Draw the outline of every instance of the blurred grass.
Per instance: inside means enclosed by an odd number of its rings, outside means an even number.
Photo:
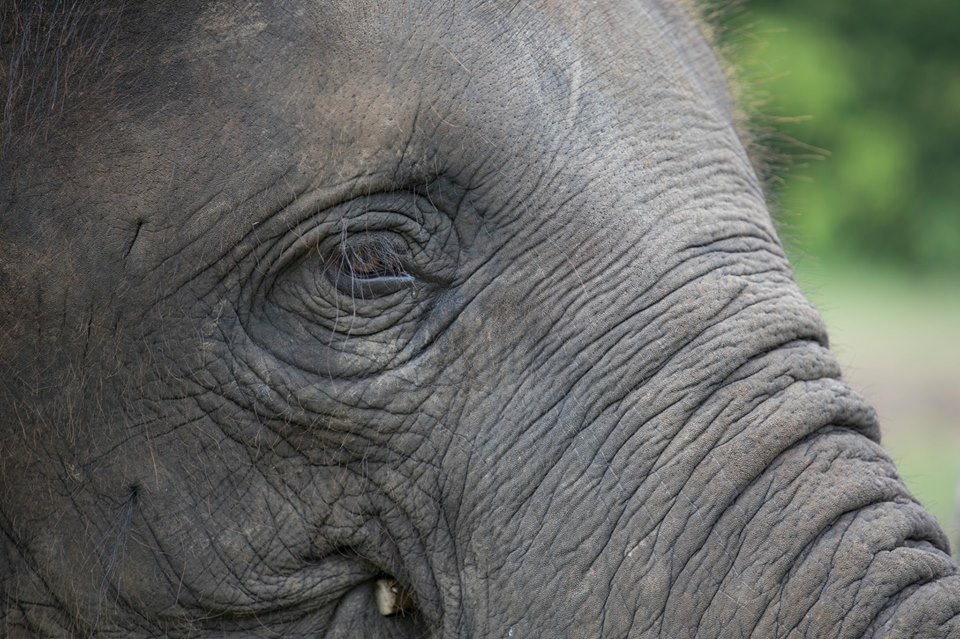
[[[809,257],[796,263],[797,277],[803,290],[824,316],[831,338],[831,346],[841,362],[846,380],[875,406],[881,419],[883,442],[913,494],[936,516],[950,536],[956,552],[960,540],[954,494],[960,481],[960,286],[953,276],[912,275],[902,270],[861,265],[817,262]]]

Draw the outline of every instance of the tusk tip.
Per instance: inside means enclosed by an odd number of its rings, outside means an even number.
[[[378,579],[375,585],[374,592],[374,597],[377,608],[380,614],[386,617],[404,613],[413,608],[413,597],[394,579]]]

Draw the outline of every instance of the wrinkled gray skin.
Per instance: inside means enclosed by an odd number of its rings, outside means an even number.
[[[472,0],[453,3],[294,0],[243,7],[194,2],[130,9],[120,27],[113,87],[67,111],[54,136],[17,157],[18,176],[5,178],[0,235],[0,479],[0,637],[960,637],[960,578],[940,528],[908,493],[880,446],[873,411],[844,385],[817,314],[796,288],[741,140],[721,71],[697,23],[671,0],[576,2]],[[416,603],[402,615],[382,616],[373,602],[376,578],[394,576]],[[364,276],[348,256],[387,246],[399,265]]]

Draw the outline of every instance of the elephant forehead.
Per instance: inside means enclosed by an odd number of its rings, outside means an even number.
[[[486,136],[498,146],[521,135],[527,138],[541,134],[552,138],[585,115],[584,101],[602,95],[633,116],[651,114],[651,120],[663,124],[663,97],[698,105],[713,118],[730,119],[730,109],[714,57],[692,16],[673,2],[619,2],[602,4],[535,2],[465,2],[443,10],[434,3],[383,3],[374,11],[364,2],[334,11],[320,3],[305,3],[304,15],[321,15],[314,29],[283,28],[294,40],[291,67],[316,78],[304,95],[304,106],[315,104],[321,111],[354,98],[353,117],[363,119],[362,129],[383,148],[396,130],[405,128],[417,114],[436,116],[437,124],[463,127],[462,135]],[[309,90],[318,85],[319,95]]]
[[[314,0],[280,5],[265,3],[247,12],[213,3],[187,24],[169,28],[156,56],[131,56],[127,83],[137,90],[114,100],[109,117],[117,124],[95,130],[88,141],[95,151],[77,155],[78,171],[100,156],[109,166],[104,173],[148,172],[157,179],[138,184],[139,205],[154,211],[173,201],[171,185],[183,185],[183,174],[195,182],[255,191],[267,188],[278,176],[296,165],[323,187],[378,175],[428,177],[456,163],[462,172],[490,170],[481,164],[514,161],[513,172],[500,166],[500,177],[517,175],[562,154],[567,162],[588,151],[616,163],[617,149],[626,143],[670,145],[680,154],[711,144],[705,136],[690,137],[691,123],[709,123],[716,130],[732,127],[725,90],[706,81],[716,63],[693,18],[673,4],[635,2],[614,4],[470,2],[441,7],[435,3],[325,3]],[[728,130],[721,142],[729,147],[740,146]],[[121,174],[117,181],[129,185],[132,176]],[[193,210],[188,202],[176,209]]]
[[[527,132],[545,122],[567,124],[585,94],[598,91],[615,92],[617,100],[645,111],[657,105],[657,93],[664,87],[692,102],[724,106],[725,91],[703,80],[717,83],[716,63],[694,20],[674,3],[639,2],[602,4],[535,2],[470,2],[441,7],[434,3],[303,2],[238,6],[232,3],[189,4],[182,12],[169,8],[129,16],[121,67],[129,73],[124,92],[112,92],[110,106],[128,117],[128,125],[146,132],[157,129],[147,116],[161,112],[168,117],[190,111],[190,129],[223,121],[233,110],[253,122],[257,108],[285,113],[288,127],[291,119],[312,131],[318,144],[350,146],[354,150],[402,148],[406,130],[417,113],[434,108],[438,117],[474,126],[477,118],[497,121],[503,128],[515,124]],[[155,44],[145,47],[143,35],[147,23]],[[456,117],[472,110],[473,119]],[[264,126],[263,117],[250,125]]]
[[[446,6],[425,2],[337,3],[301,0],[293,3],[173,3],[131,10],[122,24],[116,60],[123,77],[86,110],[76,111],[64,134],[80,143],[46,147],[41,155],[58,154],[55,172],[73,174],[71,182],[91,193],[70,193],[71,204],[92,197],[96,208],[135,220],[162,216],[173,230],[184,223],[225,232],[244,224],[219,224],[214,220],[251,196],[284,183],[364,192],[424,180],[443,172],[472,176],[493,171],[503,191],[535,177],[546,184],[557,165],[570,165],[565,197],[597,177],[583,168],[621,165],[627,157],[654,156],[649,147],[669,149],[672,158],[690,158],[719,145],[736,155],[734,171],[749,176],[750,170],[733,129],[721,73],[709,73],[717,64],[694,19],[674,2],[559,3],[555,2],[467,2]],[[213,202],[215,213],[199,223],[198,206]],[[509,206],[490,199],[487,207]]]

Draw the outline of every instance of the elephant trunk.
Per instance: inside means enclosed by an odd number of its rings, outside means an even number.
[[[499,485],[475,485],[497,502],[469,510],[490,517],[462,540],[463,623],[484,630],[476,636],[543,636],[546,628],[560,636],[631,637],[769,637],[960,636],[960,577],[940,526],[910,495],[880,444],[874,411],[843,383],[815,312],[796,292],[794,298],[755,296],[740,285],[724,305],[702,297],[697,308],[684,313],[709,312],[716,319],[708,330],[690,341],[675,331],[679,348],[668,351],[621,395],[593,405],[599,385],[585,373],[583,387],[572,389],[557,418],[503,445],[487,458],[500,466]],[[538,451],[556,451],[549,465],[524,453],[535,444]],[[651,327],[655,322],[642,320],[642,328],[624,339],[623,348]],[[642,340],[649,361],[652,350],[649,340]],[[460,507],[470,506],[470,492]]]
[[[690,493],[689,521],[703,519],[676,538],[683,566],[676,574],[663,608],[671,627],[697,629],[699,636],[752,636],[875,637],[947,637],[960,633],[960,576],[949,555],[947,539],[935,520],[910,495],[879,443],[872,409],[824,369],[834,366],[831,355],[815,343],[794,343],[765,356],[753,366],[769,387],[784,379],[782,388],[740,415],[735,422],[734,435],[715,446],[693,473],[694,483],[703,487],[702,497]],[[697,611],[692,621],[673,611]],[[720,393],[732,397],[736,394],[729,387]]]

